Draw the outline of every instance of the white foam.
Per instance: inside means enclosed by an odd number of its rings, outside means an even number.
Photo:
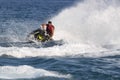
[[[13,66],[0,66],[0,78],[5,79],[13,79],[28,78],[34,78],[45,77],[49,77],[47,76],[51,77],[66,78],[71,78],[71,75],[70,74],[64,75],[60,73],[54,71],[50,71],[42,69],[38,69],[25,65],[23,66],[15,66],[17,67]]]
[[[103,51],[105,51],[107,50],[99,47],[97,47],[93,45],[88,45],[76,43],[70,44],[69,43],[67,44],[68,43],[65,44],[61,46],[57,46],[45,48],[35,48],[25,47],[21,48],[17,47],[10,47],[8,48],[0,47],[0,56],[6,55],[15,57],[19,58],[32,57],[65,57],[67,56],[72,57],[77,55],[84,56],[82,55],[86,56],[89,55],[84,53],[88,53],[92,55],[91,53],[95,53]]]

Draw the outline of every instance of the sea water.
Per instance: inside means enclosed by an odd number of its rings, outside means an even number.
[[[0,80],[57,80],[120,80],[120,26],[119,28],[120,22],[120,0],[0,0]],[[26,42],[26,38],[29,33],[36,29],[40,27],[40,24],[45,23],[50,20],[54,23],[55,29],[54,40],[61,40],[65,43],[61,45],[56,45],[48,46],[44,47],[27,46],[18,46],[25,42]],[[15,43],[19,43],[19,45],[15,45],[7,46],[10,42]],[[38,44],[37,44],[37,46],[42,46]]]

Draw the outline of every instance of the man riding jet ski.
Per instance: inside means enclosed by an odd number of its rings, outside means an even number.
[[[32,32],[28,35],[28,40],[34,42],[34,41],[43,42],[47,41],[52,40],[52,39],[54,32],[54,28],[55,30],[54,26],[53,26],[51,21],[48,21],[48,24],[42,24],[40,29],[38,29]]]

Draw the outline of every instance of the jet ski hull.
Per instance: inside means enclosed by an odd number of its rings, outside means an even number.
[[[27,40],[30,42],[45,42],[50,40],[50,39],[49,35],[45,35],[45,31],[41,30],[42,29],[39,29],[35,30],[32,32],[27,36]]]

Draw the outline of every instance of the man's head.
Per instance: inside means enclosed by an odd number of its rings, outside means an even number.
[[[52,24],[52,22],[50,21],[48,21],[48,24]]]

